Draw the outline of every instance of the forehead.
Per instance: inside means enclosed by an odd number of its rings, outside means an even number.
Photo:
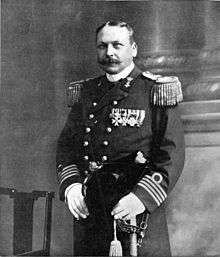
[[[112,26],[106,26],[100,31],[99,32],[97,36],[97,42],[104,42],[106,43],[115,41],[124,42],[126,43],[130,42],[129,36],[129,32],[126,27]]]

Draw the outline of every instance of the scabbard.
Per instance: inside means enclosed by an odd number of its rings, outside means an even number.
[[[136,232],[134,232],[130,234],[130,256],[137,256],[137,236]],[[130,220],[130,225],[137,226],[136,219],[136,217],[132,217]]]

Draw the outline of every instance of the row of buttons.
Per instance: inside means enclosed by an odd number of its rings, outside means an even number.
[[[110,133],[112,132],[112,128],[111,127],[107,127],[106,130],[109,134]],[[90,144],[89,143],[88,141],[84,141],[83,144],[84,147],[86,147]],[[103,144],[104,146],[108,146],[109,144],[110,143],[106,140],[102,142],[104,143]],[[89,127],[86,128],[86,133],[90,133],[91,132],[91,128]],[[102,161],[107,161],[108,157],[107,159],[107,156],[102,156]],[[84,160],[87,161],[89,160],[89,158],[86,154],[86,156],[84,156]]]
[[[87,132],[85,133],[89,133],[91,132],[91,128],[90,127],[86,127],[85,131]],[[107,127],[106,130],[109,134],[110,133],[112,132],[112,128],[111,127]],[[83,144],[84,147],[86,147],[90,144],[89,143],[88,141],[84,141]],[[109,143],[106,139],[104,142],[103,140],[103,145],[106,146],[110,145],[109,144]],[[102,161],[107,161],[108,157],[107,159],[107,156],[103,156],[101,157]],[[94,114],[92,113],[90,115],[89,113],[89,118],[91,121],[94,117]],[[85,161],[88,161],[89,160],[89,156],[85,155],[84,158]],[[95,107],[98,105],[96,104],[98,103],[94,102],[91,104]],[[117,105],[118,103],[117,101],[113,101],[113,105]],[[97,123],[97,121],[94,121],[94,123]]]
[[[117,105],[118,103],[118,101],[114,100],[113,103],[113,105]],[[96,104],[98,103],[94,102],[91,104],[95,107],[98,105]]]
[[[101,157],[102,161],[107,161],[108,157],[107,159],[107,156],[103,156]],[[84,160],[87,161],[89,160],[89,156],[85,155],[87,156],[84,156]]]
[[[83,147],[84,145],[85,147],[89,145],[89,142],[88,141],[84,141],[83,143]],[[103,140],[103,145],[106,146],[108,146],[109,142],[105,140],[104,142]]]
[[[112,128],[111,127],[107,127],[106,130],[109,134],[110,133],[112,132]],[[91,128],[89,127],[86,128],[86,133],[90,133],[91,132]]]

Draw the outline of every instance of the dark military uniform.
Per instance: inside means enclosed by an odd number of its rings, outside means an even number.
[[[111,172],[116,173],[120,176],[126,174],[126,164],[130,173],[126,180],[130,186],[126,188],[134,193],[144,204],[148,213],[150,213],[149,224],[143,244],[139,251],[139,255],[150,256],[170,256],[170,248],[164,206],[164,202],[177,181],[183,168],[184,160],[184,137],[177,104],[181,99],[181,92],[179,80],[174,77],[161,77],[148,73],[143,73],[136,66],[128,77],[116,83],[110,83],[105,76],[78,82],[70,83],[68,93],[69,105],[72,107],[65,126],[58,141],[57,154],[57,168],[60,187],[60,199],[64,200],[65,189],[70,185],[78,182],[82,183],[90,171],[88,166],[92,163],[108,167],[107,172]],[[77,230],[74,237],[75,255],[108,255],[109,246],[113,236],[109,223],[105,223],[105,218],[99,220],[89,217],[87,219],[75,224]],[[138,175],[133,164],[129,163],[129,156],[134,155],[138,152],[142,152],[146,160],[145,167]],[[119,232],[119,237],[122,241],[124,253],[128,255],[128,236],[123,232]],[[94,199],[98,199],[98,195],[94,195]],[[106,218],[109,219],[109,212]],[[115,162],[119,165],[114,166]]]

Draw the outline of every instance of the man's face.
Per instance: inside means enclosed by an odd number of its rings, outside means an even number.
[[[129,33],[126,27],[110,26],[106,26],[97,34],[97,59],[100,66],[104,71],[110,74],[116,74],[120,72],[125,68],[130,65],[134,58],[137,54],[137,47],[135,43],[131,43],[129,37]]]

